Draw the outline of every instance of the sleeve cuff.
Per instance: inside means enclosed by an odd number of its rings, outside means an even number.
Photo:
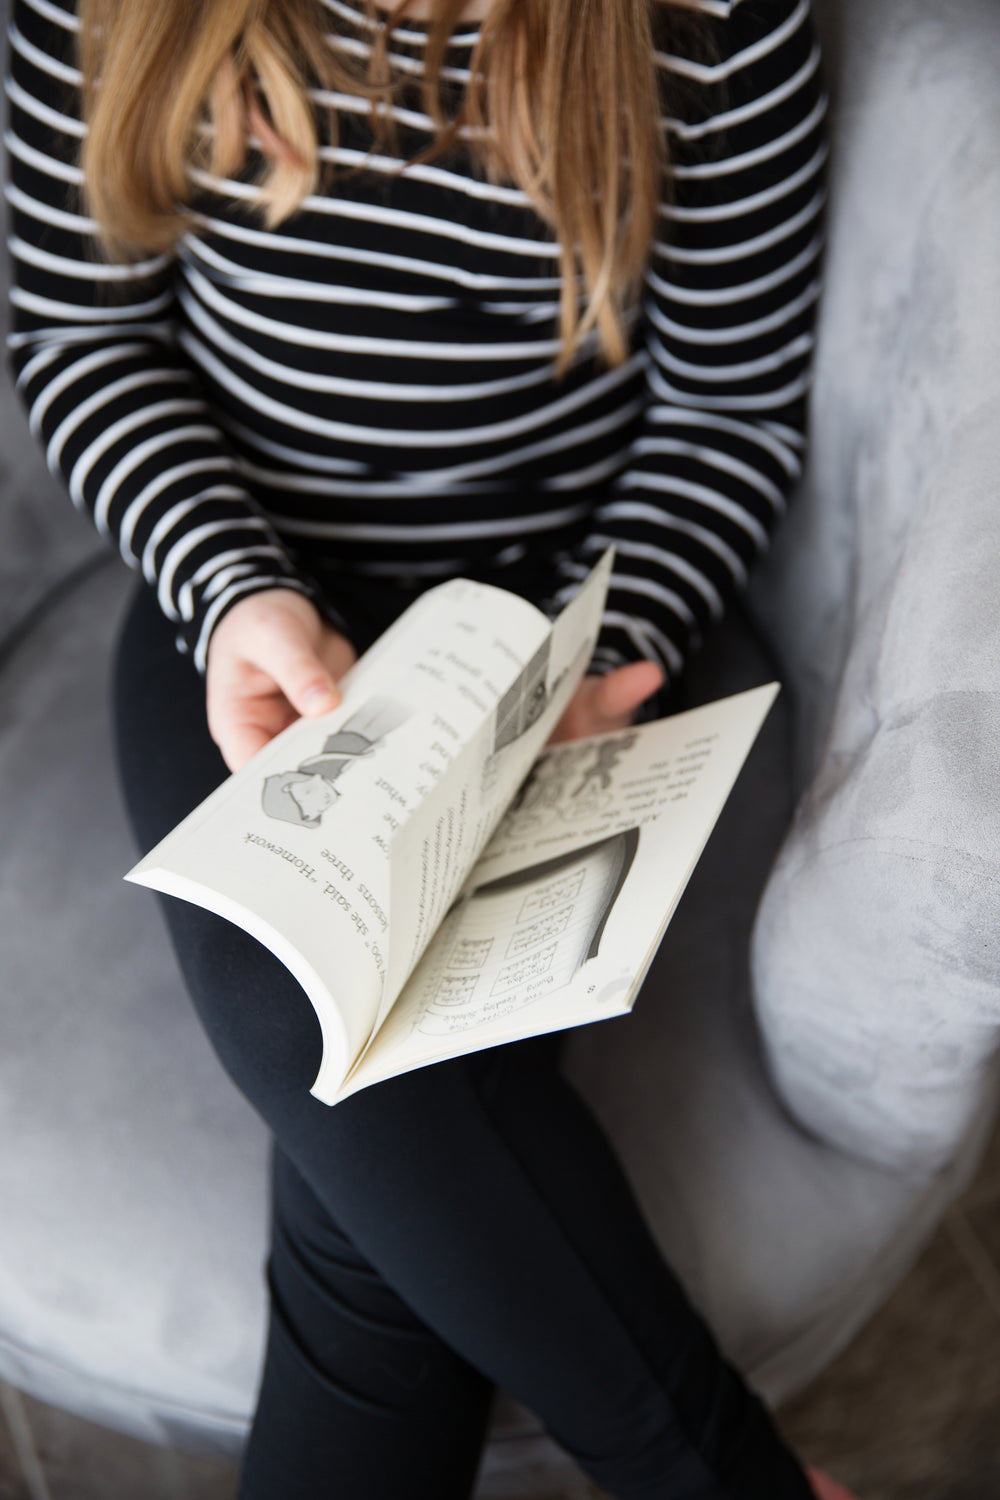
[[[266,572],[255,572],[231,580],[210,599],[203,599],[191,622],[184,622],[175,639],[178,650],[191,656],[198,672],[203,675],[206,667],[209,644],[215,628],[235,604],[254,594],[274,589],[293,590],[308,598],[331,626],[346,633],[346,623],[341,615],[333,608],[313,581],[294,571],[277,571],[272,568]]]

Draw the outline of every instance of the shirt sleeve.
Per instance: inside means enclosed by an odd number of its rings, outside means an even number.
[[[673,184],[660,207],[660,225],[649,262],[641,311],[646,355],[646,407],[624,471],[595,512],[593,527],[578,548],[558,561],[562,584],[555,603],[566,599],[606,547],[616,547],[616,566],[593,670],[601,672],[635,659],[655,659],[675,680],[706,627],[721,617],[730,598],[745,585],[752,563],[763,552],[803,462],[814,316],[820,285],[824,187],[826,99],[808,0],[702,0],[700,17],[710,42],[706,61],[701,44],[688,55],[658,52]]]
[[[246,488],[187,359],[175,344],[173,269],[165,256],[127,265],[110,263],[101,255],[94,223],[82,208],[80,74],[76,65],[77,20],[70,5],[50,0],[16,0],[9,38],[7,154],[13,325],[8,350],[16,385],[51,470],[63,478],[77,507],[90,513],[99,531],[116,544],[125,560],[155,588],[163,611],[177,625],[178,643],[203,670],[210,632],[229,605],[250,592],[281,585],[317,597]]]

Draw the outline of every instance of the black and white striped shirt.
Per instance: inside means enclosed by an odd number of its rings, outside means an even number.
[[[316,103],[339,111],[339,145],[323,150],[345,172],[275,231],[263,228],[248,182],[194,177],[195,220],[174,256],[127,267],[102,261],[80,202],[80,123],[73,0],[15,0],[8,84],[14,371],[36,435],[74,499],[149,582],[201,667],[212,627],[234,600],[275,584],[322,592],[335,609],[338,573],[422,583],[463,572],[504,582],[504,568],[529,555],[551,561],[546,607],[569,591],[608,543],[618,554],[596,668],[650,656],[676,675],[689,649],[745,580],[801,467],[822,230],[825,98],[807,0],[700,0],[707,48],[696,57],[658,51],[672,169],[627,363],[609,371],[589,346],[561,382],[554,377],[560,280],[558,249],[521,190],[484,181],[460,147],[433,163],[403,165],[428,144],[431,120],[400,103],[398,156],[372,155],[367,102],[316,92]],[[327,0],[331,45],[365,56],[372,29],[359,0]],[[419,76],[427,29],[409,22],[394,31],[390,47],[400,70]],[[461,87],[477,32],[461,24],[452,38],[447,77]]]

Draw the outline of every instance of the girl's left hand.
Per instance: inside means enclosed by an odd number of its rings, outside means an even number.
[[[206,676],[206,701],[209,730],[231,772],[238,770],[275,735],[301,716],[315,717],[336,707],[340,700],[338,680],[357,660],[353,645],[323,619],[313,602],[296,590],[271,587],[236,601],[216,626],[209,643]]]
[[[624,728],[630,725],[639,706],[663,686],[664,674],[661,668],[652,662],[638,662],[615,670],[602,677],[585,677],[580,683],[549,741],[555,743]]]

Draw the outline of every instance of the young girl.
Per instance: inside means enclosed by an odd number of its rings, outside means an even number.
[[[618,548],[613,586],[594,663],[560,727],[564,736],[625,725],[662,688],[742,583],[800,469],[821,233],[824,98],[807,0],[413,0],[390,15],[364,0],[16,0],[9,85],[15,375],[49,463],[146,582],[125,627],[118,666],[117,712],[123,779],[140,839],[148,847],[291,719],[335,706],[338,678],[420,589],[454,574],[498,581],[554,611],[609,543]],[[240,1489],[243,1500],[407,1500],[468,1496],[497,1385],[526,1402],[596,1481],[622,1500],[799,1500],[844,1492],[800,1468],[756,1399],[724,1361],[659,1254],[605,1139],[558,1072],[551,1040],[490,1051],[406,1075],[328,1109],[309,1095],[320,1043],[315,1016],[288,972],[240,931],[191,906],[167,903],[181,965],[215,1049],[275,1134],[269,1347]]]

